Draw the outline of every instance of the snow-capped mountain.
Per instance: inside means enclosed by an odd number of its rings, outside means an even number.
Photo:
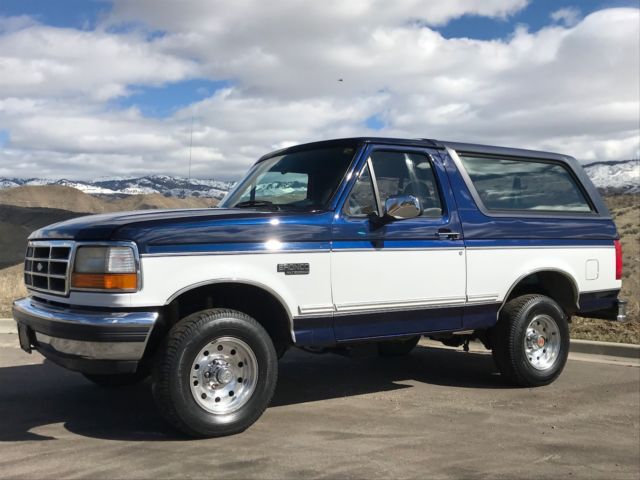
[[[103,179],[90,182],[93,186],[110,190],[119,193],[128,195],[154,193],[160,193],[166,196],[172,196],[176,197],[185,196],[194,196],[207,197],[221,199],[236,183],[209,179],[189,179],[181,177],[175,177],[163,175],[154,175],[140,178],[118,179]]]
[[[596,162],[584,165],[584,168],[587,174],[598,189],[606,193],[640,193],[640,159],[617,161],[603,162]]]
[[[0,178],[0,189],[28,185],[59,185],[73,187],[88,194],[109,195],[130,195],[159,193],[165,196],[178,197],[189,197],[193,196],[222,199],[236,182],[221,181],[209,179],[191,179],[161,175],[154,175],[136,178],[109,178],[87,181],[59,179],[42,179]]]
[[[42,179],[0,178],[0,189],[28,185],[62,185],[75,188],[89,194],[102,195],[129,195],[158,193],[166,196],[177,197],[186,197],[195,196],[221,199],[237,182],[223,181],[208,179],[191,179],[162,175],[153,175],[136,178],[107,178],[87,181],[60,179]],[[584,165],[584,169],[598,189],[605,193],[640,193],[640,159],[590,163]],[[277,187],[281,192],[283,188],[292,193],[300,189],[301,185],[294,181],[292,182],[276,182],[261,187],[266,191]]]

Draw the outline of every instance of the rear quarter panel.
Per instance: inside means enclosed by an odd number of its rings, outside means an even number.
[[[614,241],[618,236],[615,225],[600,196],[577,163],[561,155],[546,154],[568,166],[583,185],[586,193],[591,199],[597,211],[594,215],[582,216],[540,214],[529,216],[519,213],[511,215],[493,215],[483,210],[472,193],[455,150],[449,149],[447,153],[443,152],[443,159],[454,190],[466,246],[467,270],[467,293],[469,301],[502,302],[517,282],[529,274],[544,270],[559,271],[571,279],[580,293],[619,289],[622,281],[615,279],[615,256]],[[538,152],[528,152],[527,158],[532,158]],[[496,149],[499,155],[508,149]]]

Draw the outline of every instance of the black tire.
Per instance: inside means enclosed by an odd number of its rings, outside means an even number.
[[[420,335],[406,339],[381,342],[378,343],[378,352],[381,357],[398,357],[408,355],[416,346],[421,338]]]
[[[492,333],[493,357],[500,373],[511,383],[518,386],[531,387],[541,386],[550,384],[560,375],[566,363],[569,350],[570,338],[567,317],[561,307],[552,299],[546,296],[537,294],[528,294],[510,300],[502,309],[498,322]],[[538,369],[534,365],[536,354],[531,355],[531,350],[527,354],[527,329],[530,324],[535,325],[535,319],[542,319],[544,326],[548,318],[552,319],[556,327],[549,328],[549,332],[545,333],[541,331],[539,335],[550,337],[542,339],[542,346],[534,345],[539,355],[548,355],[545,347],[550,349],[553,344],[555,353],[548,361],[549,365],[538,365]],[[554,339],[556,335],[560,336],[559,340]]]
[[[237,311],[224,309],[208,309],[190,315],[178,322],[170,331],[158,352],[154,368],[152,389],[154,398],[163,417],[174,427],[187,435],[197,437],[218,437],[242,432],[254,423],[262,414],[270,402],[276,387],[278,372],[278,361],[274,346],[267,332],[257,321],[245,314]],[[233,338],[245,343],[253,352],[257,366],[257,372],[254,390],[241,407],[233,412],[225,414],[212,413],[197,403],[191,390],[192,376],[192,366],[203,347],[219,338]]]
[[[149,376],[148,372],[142,371],[138,371],[134,373],[112,374],[83,374],[83,376],[93,383],[102,387],[109,388],[115,388],[132,386],[142,382]]]

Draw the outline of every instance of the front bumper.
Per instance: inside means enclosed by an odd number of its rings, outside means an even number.
[[[68,369],[97,374],[135,372],[143,356],[152,330],[159,316],[158,311],[136,311],[132,312],[112,311],[104,311],[64,308],[43,303],[29,297],[15,301],[13,305],[13,315],[18,325],[22,348],[30,353],[31,349],[35,349],[52,361]]]

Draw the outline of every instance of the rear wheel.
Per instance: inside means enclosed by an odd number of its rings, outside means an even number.
[[[153,394],[160,411],[172,425],[188,435],[212,437],[239,433],[254,423],[262,414],[271,400],[277,381],[277,355],[270,337],[261,325],[252,318],[240,312],[220,309],[211,309],[195,313],[183,319],[171,329],[163,346],[158,354],[153,376]]]
[[[420,340],[420,336],[415,336],[407,339],[382,342],[378,342],[378,352],[380,356],[387,357],[395,357],[404,356],[410,353],[416,346]]]
[[[500,372],[513,384],[530,387],[546,385],[554,381],[560,374],[565,366],[569,350],[569,330],[566,315],[558,304],[552,299],[543,295],[531,294],[518,297],[508,302],[502,309],[498,323],[493,332],[493,357]]]

